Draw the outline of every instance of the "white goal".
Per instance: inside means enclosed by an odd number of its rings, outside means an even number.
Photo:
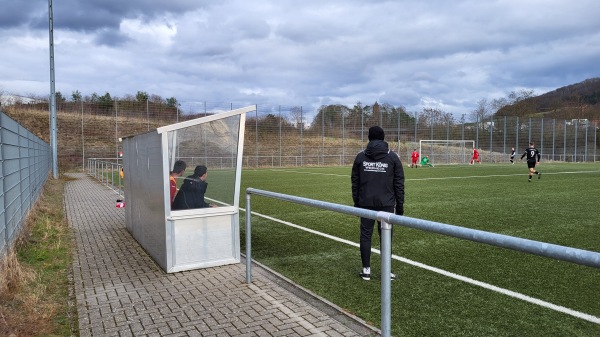
[[[471,159],[475,142],[474,140],[419,140],[419,160],[426,156],[429,158],[431,163],[436,164],[447,164],[468,163]]]

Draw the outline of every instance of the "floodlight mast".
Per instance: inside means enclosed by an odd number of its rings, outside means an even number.
[[[54,179],[58,179],[58,167],[57,144],[57,125],[55,83],[54,56],[53,26],[53,13],[52,0],[48,0],[49,16],[49,38],[50,60],[50,140],[52,151],[52,175]]]

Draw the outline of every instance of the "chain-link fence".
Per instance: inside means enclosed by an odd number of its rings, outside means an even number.
[[[28,213],[41,194],[42,189],[47,179],[51,165],[51,150],[50,146],[14,120],[0,111],[0,177],[1,181],[0,198],[0,256],[4,255],[20,233]]]
[[[598,122],[585,119],[561,120],[537,118],[495,117],[473,122],[457,122],[452,115],[431,112],[407,113],[403,108],[377,103],[371,106],[356,105],[352,107],[333,105],[317,107],[269,105],[258,105],[256,111],[247,115],[243,164],[247,167],[270,167],[350,165],[356,154],[367,145],[368,128],[373,125],[382,125],[391,149],[397,152],[406,163],[412,151],[418,149],[435,164],[467,163],[471,158],[473,143],[479,151],[483,162],[507,162],[512,148],[520,155],[533,141],[545,160],[573,162],[594,162],[598,160]],[[223,111],[241,108],[241,104],[204,102],[171,106],[163,102],[118,100],[106,103],[78,102],[63,102],[57,104],[58,119],[59,159],[61,169],[83,168],[86,158],[112,158],[119,162],[120,138],[150,131],[162,126]],[[34,118],[37,123],[47,127],[47,103],[12,105],[8,110],[25,118]],[[188,159],[197,164],[210,162],[211,167],[232,164],[228,158],[213,158],[207,153]],[[424,144],[420,144],[420,140],[438,140]]]

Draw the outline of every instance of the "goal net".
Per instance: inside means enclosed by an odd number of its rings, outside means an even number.
[[[467,163],[470,161],[475,144],[475,140],[419,140],[419,149],[420,159],[427,156],[432,164],[458,164]]]

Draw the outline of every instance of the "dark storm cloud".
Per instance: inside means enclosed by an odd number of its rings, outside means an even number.
[[[58,29],[65,29],[77,31],[93,31],[105,28],[118,28],[119,23],[125,18],[143,18],[150,19],[166,13],[178,14],[208,6],[200,1],[188,0],[154,1],[142,0],[66,0],[64,1],[53,1],[54,27]],[[40,0],[23,0],[19,1],[9,0],[0,0],[0,27],[14,27],[26,25],[36,29],[43,29],[48,27],[48,1]]]
[[[79,90],[85,93],[110,91],[111,95],[124,95],[143,90],[184,101],[202,99],[214,101],[246,100],[250,103],[273,102],[277,104],[319,104],[325,102],[347,104],[379,102],[405,106],[410,111],[433,107],[460,114],[469,112],[481,98],[493,99],[522,88],[534,89],[537,94],[599,75],[597,64],[600,54],[600,11],[597,0],[560,1],[481,0],[377,1],[352,0],[338,1],[307,0],[303,1],[227,0],[218,1],[84,0],[55,0],[54,16],[58,87],[63,91]],[[47,71],[47,0],[0,0],[0,40],[4,42],[4,63],[16,65],[0,82],[6,89],[24,92],[47,89],[46,82],[22,81]]]
[[[122,46],[123,45],[131,40],[129,37],[125,36],[117,30],[111,29],[104,29],[96,34],[95,42],[99,45],[114,47]]]
[[[46,12],[46,28],[48,24],[48,3],[41,1],[27,1],[5,0],[0,0],[0,28],[11,28],[29,25],[32,20],[31,18]]]

